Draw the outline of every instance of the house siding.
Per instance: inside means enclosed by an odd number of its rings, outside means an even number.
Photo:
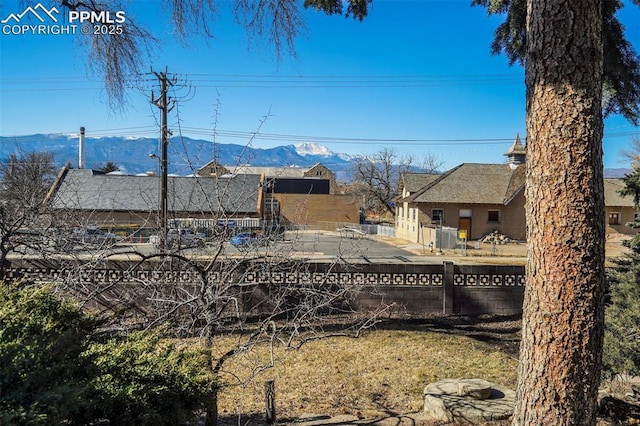
[[[272,194],[272,197],[278,200],[279,204],[281,220],[286,224],[306,225],[313,226],[321,222],[359,223],[359,206],[351,195],[303,194]]]
[[[632,235],[638,233],[638,230],[628,226],[626,224],[634,221],[634,217],[637,212],[635,208],[627,206],[607,206],[605,209],[606,231],[607,233],[616,232]],[[613,213],[619,213],[619,225],[614,225],[610,224],[610,215]]]
[[[522,203],[519,209],[516,205],[488,204],[479,205],[475,204],[456,204],[453,203],[444,205],[433,205],[433,207],[426,205],[429,216],[432,208],[444,208],[444,219],[443,226],[449,226],[455,228],[460,228],[460,210],[471,210],[471,230],[468,240],[475,240],[479,239],[493,231],[497,231],[513,239],[524,239],[526,231],[524,209]],[[498,210],[500,214],[499,222],[488,222],[489,210]]]
[[[414,242],[419,242],[419,234],[420,226],[440,225],[440,222],[433,222],[431,218],[433,209],[443,209],[444,213],[442,225],[448,227],[459,228],[460,220],[460,210],[471,210],[471,232],[467,239],[476,240],[495,230],[513,239],[522,240],[526,239],[526,230],[524,204],[524,196],[521,191],[508,205],[496,204],[485,204],[481,205],[475,204],[451,203],[420,203],[416,205],[403,202],[402,211],[404,217],[399,218],[396,232],[398,238]],[[500,214],[499,222],[488,222],[489,210],[498,210]],[[418,208],[419,213],[414,221],[411,209]]]
[[[525,200],[524,191],[520,191],[509,203],[507,206],[503,206],[505,213],[501,222],[502,227],[500,232],[510,238],[522,241],[526,241],[526,235]]]

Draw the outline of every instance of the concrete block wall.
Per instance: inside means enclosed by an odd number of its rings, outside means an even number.
[[[259,292],[268,291],[268,287],[259,288],[270,283],[292,286],[308,285],[309,281],[326,285],[352,285],[360,290],[354,302],[357,309],[366,309],[393,304],[393,311],[419,315],[426,314],[464,315],[487,314],[512,315],[521,314],[524,295],[524,266],[453,265],[452,261],[437,265],[395,264],[373,264],[343,265],[328,263],[307,263],[299,265],[292,264],[292,273],[284,274],[274,271],[271,277],[268,270],[261,274],[247,274],[244,281],[237,284],[251,289],[251,295],[246,301],[248,311],[253,309],[251,300],[263,299]],[[118,282],[125,293],[130,290],[145,291],[138,283],[153,279],[172,286],[192,286],[201,278],[196,272],[174,265],[175,269],[161,270],[167,266],[157,265],[153,273],[146,269],[137,267],[129,268],[132,262],[108,260],[77,276],[86,286],[98,288],[107,283]],[[9,279],[29,278],[39,282],[56,282],[68,275],[68,265],[36,261],[32,259],[15,259],[6,274]]]

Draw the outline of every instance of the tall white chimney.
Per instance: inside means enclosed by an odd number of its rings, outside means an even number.
[[[84,127],[80,127],[79,146],[79,153],[78,168],[80,169],[84,169],[85,167],[85,129]]]

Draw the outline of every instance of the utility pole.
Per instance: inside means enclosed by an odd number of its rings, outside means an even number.
[[[161,173],[161,180],[159,200],[159,220],[161,228],[160,243],[159,247],[162,252],[165,252],[168,228],[168,148],[169,138],[171,134],[167,124],[168,112],[172,110],[173,106],[169,107],[169,100],[167,94],[169,86],[173,86],[173,82],[167,78],[167,71],[163,72],[153,72],[160,84],[160,95],[155,99],[152,91],[151,102],[161,110],[161,130],[160,134],[161,144],[161,155],[160,159]]]

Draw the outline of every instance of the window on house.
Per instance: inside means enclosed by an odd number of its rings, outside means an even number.
[[[609,215],[609,225],[619,225],[620,223],[620,213],[618,212],[610,212]]]
[[[415,209],[411,209],[412,211],[412,220],[414,220],[415,222],[416,216],[416,210],[418,209],[413,208]]]
[[[432,213],[431,218],[432,222],[444,222],[444,210],[442,209],[432,209]]]
[[[403,209],[404,208],[400,207],[398,209],[399,214],[398,212],[398,217],[403,218]]]
[[[279,210],[279,202],[277,199],[273,198],[267,198],[265,201],[265,208],[266,212],[270,213],[277,214]]]
[[[498,210],[489,210],[488,213],[488,222],[500,222],[500,211]]]

